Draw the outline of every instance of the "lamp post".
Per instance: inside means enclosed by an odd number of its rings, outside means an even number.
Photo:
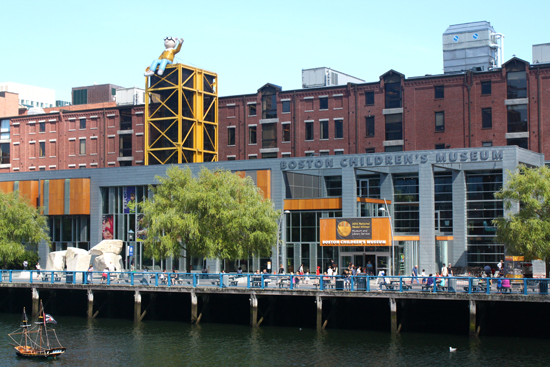
[[[278,228],[278,240],[277,249],[278,267],[279,269],[282,263],[283,265],[282,256],[283,249],[284,243],[283,226],[282,224],[284,219],[284,215],[290,213],[290,211],[289,210],[285,210],[281,212],[281,215],[279,219]],[[273,269],[273,272],[276,273],[278,272],[278,269]]]
[[[383,212],[387,212],[387,216],[389,219],[390,227],[391,245],[391,249],[390,254],[391,258],[390,267],[391,267],[390,271],[390,275],[394,275],[394,243],[393,228],[391,212],[389,210],[386,199],[384,199],[384,203],[385,207],[381,207],[380,206],[379,211]]]

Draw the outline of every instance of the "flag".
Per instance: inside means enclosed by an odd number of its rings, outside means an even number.
[[[51,315],[47,314],[45,314],[45,321],[46,323],[50,323],[57,324],[57,323]]]

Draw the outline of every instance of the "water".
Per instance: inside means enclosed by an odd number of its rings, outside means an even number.
[[[38,362],[58,366],[276,366],[407,366],[411,365],[426,366],[549,366],[550,356],[547,352],[547,340],[506,337],[493,337],[471,338],[465,336],[430,334],[403,334],[394,338],[388,333],[340,330],[330,330],[320,333],[310,329],[271,327],[255,329],[245,326],[210,324],[195,326],[180,322],[150,321],[136,325],[132,321],[113,319],[100,319],[92,321],[74,317],[56,316],[58,323],[55,327],[61,342],[68,350],[66,354],[54,361],[42,362],[17,358],[6,334],[17,329],[21,315],[0,314],[0,335],[4,336],[5,342],[0,345],[0,366],[38,366]],[[457,348],[455,353],[449,353],[449,346]]]

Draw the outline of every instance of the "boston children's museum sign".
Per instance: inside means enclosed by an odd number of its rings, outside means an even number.
[[[382,166],[411,165],[433,163],[461,163],[470,162],[503,161],[503,150],[496,150],[492,149],[478,150],[471,149],[466,151],[421,152],[384,154],[368,154],[350,157],[334,158],[306,158],[297,160],[289,159],[285,159],[281,160],[280,165],[281,170],[310,169],[339,168],[352,167]]]
[[[320,219],[320,246],[391,246],[391,229],[389,221],[389,217],[376,217],[370,218],[363,217],[359,218],[332,218]]]

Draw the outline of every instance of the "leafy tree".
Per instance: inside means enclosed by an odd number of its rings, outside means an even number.
[[[528,259],[548,259],[550,254],[550,169],[546,166],[531,168],[520,166],[517,172],[510,173],[509,180],[501,190],[494,195],[498,199],[502,199],[505,210],[510,210],[519,204],[519,212],[494,219],[493,224],[497,226],[496,241],[505,244],[507,250],[510,254],[524,256]]]
[[[21,260],[25,254],[25,244],[36,250],[38,243],[43,240],[49,243],[50,242],[46,217],[40,214],[39,210],[31,206],[26,198],[20,197],[18,191],[10,193],[6,193],[0,192],[0,258],[4,269],[10,263]]]
[[[229,171],[220,169],[213,171],[203,168],[197,178],[193,177],[189,168],[181,169],[175,166],[168,169],[166,177],[156,177],[160,184],[150,188],[153,192],[153,197],[141,204],[141,209],[144,214],[144,223],[147,230],[147,237],[144,243],[146,256],[163,259],[169,256],[179,257],[185,249],[188,255],[209,258],[220,258],[233,260],[248,257],[251,253],[264,255],[269,253],[272,245],[276,244],[278,211],[274,210],[272,202],[263,198],[261,192],[249,177],[243,178]]]

